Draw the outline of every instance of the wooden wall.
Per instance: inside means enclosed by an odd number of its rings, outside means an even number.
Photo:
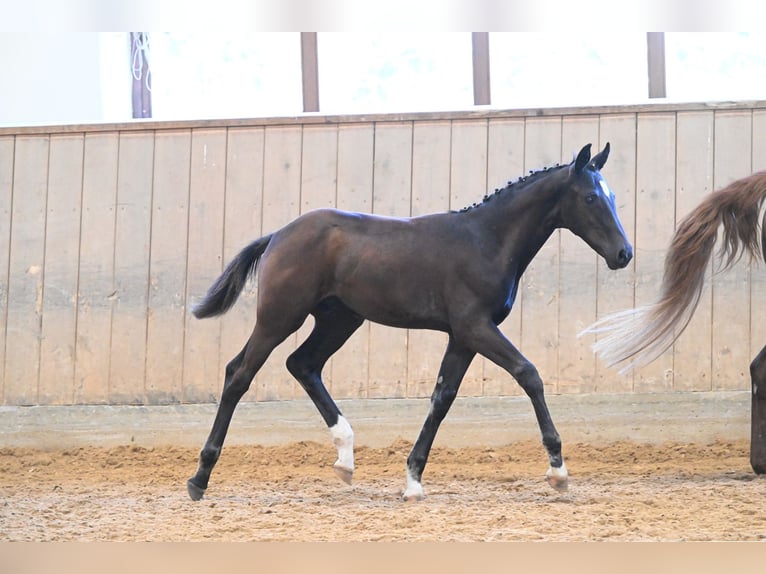
[[[748,388],[748,362],[766,341],[766,326],[755,313],[757,302],[766,300],[764,272],[743,261],[730,273],[712,277],[690,328],[670,351],[635,376],[621,377],[598,362],[590,351],[591,338],[576,338],[580,330],[605,313],[653,301],[661,276],[664,252],[676,222],[710,191],[766,166],[766,102],[714,106],[693,104],[559,110],[499,111],[364,117],[309,117],[296,119],[0,129],[0,403],[10,405],[93,403],[148,404],[215,401],[221,391],[224,366],[242,347],[254,322],[255,287],[247,289],[236,306],[221,319],[195,320],[188,311],[235,253],[250,240],[282,226],[303,212],[323,206],[401,216],[460,208],[481,199],[485,192],[538,167],[569,161],[584,143],[612,143],[612,153],[603,173],[617,195],[620,217],[637,253],[631,267],[614,273],[581,241],[567,232],[554,234],[527,271],[516,305],[502,329],[540,369],[549,393],[651,392]],[[324,378],[334,397],[417,397],[430,395],[446,339],[444,334],[399,330],[366,323],[328,364]],[[245,400],[278,400],[304,396],[284,367],[284,360],[311,329],[306,324],[275,351],[255,380]],[[466,376],[461,394],[494,396],[520,393],[512,379],[492,363],[477,357]]]

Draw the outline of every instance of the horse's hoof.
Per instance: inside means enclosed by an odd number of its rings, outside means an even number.
[[[546,480],[550,486],[559,492],[564,492],[568,490],[568,478],[562,478],[551,476],[547,476]]]
[[[187,491],[190,497],[194,501],[198,501],[202,499],[206,490],[195,485],[190,478],[187,482]]]
[[[417,502],[421,501],[425,499],[425,494],[421,491],[422,492],[417,492],[409,494],[405,492],[402,495],[402,501],[409,503]]]
[[[568,490],[568,473],[565,466],[562,463],[562,466],[557,468],[555,467],[550,467],[545,476],[545,478],[549,485],[557,491],[563,492]]]
[[[333,470],[337,477],[345,483],[351,486],[352,482],[353,470],[341,465],[337,463],[333,466]]]

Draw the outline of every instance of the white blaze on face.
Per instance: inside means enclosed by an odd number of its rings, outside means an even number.
[[[600,186],[603,193],[610,201],[614,202],[615,196],[611,189],[608,186],[604,179],[599,179]]]

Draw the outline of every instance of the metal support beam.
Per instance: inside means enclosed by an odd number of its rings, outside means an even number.
[[[474,105],[489,105],[491,101],[489,54],[489,32],[472,32],[472,39],[473,67],[473,79]]]
[[[319,112],[318,72],[317,32],[301,32],[302,85],[303,93],[303,112]]]
[[[649,98],[663,98],[667,96],[666,87],[665,54],[664,32],[647,32],[647,38],[648,76],[648,94]]]

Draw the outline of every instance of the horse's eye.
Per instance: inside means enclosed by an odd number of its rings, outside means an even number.
[[[589,204],[594,202],[596,198],[596,194],[592,193],[588,195],[587,195],[585,199],[586,203],[588,203]]]

